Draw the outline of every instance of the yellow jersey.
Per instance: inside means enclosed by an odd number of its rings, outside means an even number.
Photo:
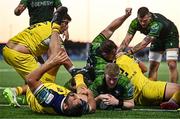
[[[117,63],[120,68],[120,72],[128,77],[131,81],[134,86],[134,97],[135,99],[140,95],[141,91],[145,85],[149,80],[147,77],[145,77],[140,68],[138,64],[134,59],[129,57],[125,55],[123,55],[119,57],[116,60],[116,65]]]
[[[28,48],[32,55],[36,56],[40,56],[42,54],[47,51],[49,42],[50,41],[51,31],[51,22],[47,21],[48,22],[43,22],[35,24],[25,29],[21,32],[17,34],[17,35],[10,39],[10,41],[12,41],[19,44],[23,45]]]

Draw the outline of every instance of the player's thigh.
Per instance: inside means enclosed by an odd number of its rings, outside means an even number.
[[[31,54],[26,54],[18,52],[7,47],[4,47],[3,50],[3,55],[6,62],[10,65],[25,79],[25,76],[38,67],[39,65],[37,61],[35,59]]]
[[[142,92],[142,97],[141,99],[143,103],[149,105],[149,104],[156,105],[160,104],[162,102],[164,98],[164,93],[166,85],[166,82],[158,81],[150,81],[143,87]]]

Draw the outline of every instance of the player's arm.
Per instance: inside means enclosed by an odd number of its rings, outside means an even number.
[[[18,16],[22,14],[21,13],[26,9],[26,6],[23,4],[21,3],[15,8],[14,13],[17,17]]]
[[[123,100],[123,104],[122,109],[130,109],[134,108],[135,104],[134,103],[134,99],[130,99],[128,100]]]
[[[89,106],[87,107],[89,107],[87,111],[89,111],[86,113],[94,113],[96,110],[96,102],[93,95],[92,91],[88,89],[85,87],[81,88],[84,90],[80,90],[82,91],[77,94],[86,96],[87,99],[85,100]]]
[[[109,39],[116,29],[120,27],[125,20],[131,15],[132,8],[126,8],[125,13],[126,14],[116,19],[109,24],[101,33],[108,39]]]
[[[58,8],[55,13],[52,20],[52,29],[51,40],[49,48],[50,52],[50,57],[52,57],[57,54],[57,53],[63,49],[64,49],[63,46],[64,48],[63,44],[63,41],[59,35],[61,33],[65,31],[62,31],[63,27],[67,27],[67,24],[63,21],[68,14],[67,12],[68,10],[67,8],[62,6],[63,7]],[[71,70],[69,69],[73,68],[73,65],[71,60],[70,59],[69,57],[66,62],[65,61],[64,65],[67,70]]]
[[[129,50],[127,52],[128,55],[131,55],[139,51],[140,50],[144,49],[148,44],[155,40],[155,37],[151,36],[149,36],[147,35],[142,41],[135,46]]]
[[[59,65],[63,64],[63,62],[67,60],[68,56],[67,56],[66,52],[60,52],[55,56],[53,57],[48,59],[45,63],[35,70],[31,72],[31,73],[26,76],[26,81],[31,90],[34,91],[37,87],[41,85],[41,83],[40,79],[44,73],[51,69],[52,68],[57,65]]]
[[[125,37],[117,51],[117,53],[119,53],[124,51],[127,46],[128,48],[129,43],[130,43],[134,36],[133,34],[127,33]]]
[[[138,61],[138,64],[142,72],[142,73],[146,73],[148,69],[147,68],[145,64],[141,61]]]

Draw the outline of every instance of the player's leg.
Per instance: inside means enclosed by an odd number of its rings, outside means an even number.
[[[167,62],[169,69],[169,75],[170,73],[169,77],[170,81],[174,83],[177,83],[178,77],[177,61],[178,59],[178,48],[172,48],[170,49],[166,49],[166,56]]]
[[[28,54],[21,53],[11,49],[5,46],[3,49],[3,52],[4,60],[16,70],[24,80],[25,78],[25,76],[30,72],[38,67],[38,63],[37,62],[32,55]],[[9,103],[11,105],[15,106],[15,107],[20,105],[17,102],[16,96],[17,97],[19,95],[25,94],[27,87],[26,85],[22,86],[19,86],[15,88],[6,88],[3,93],[4,96]]]
[[[179,42],[179,35],[177,27],[174,25],[173,25],[170,32],[169,32],[168,36],[165,40],[166,57],[166,58],[169,68],[170,75],[169,78],[170,76],[170,81],[173,82],[177,83],[178,78],[178,74],[177,63],[178,58]]]
[[[149,64],[150,62],[149,67],[149,72],[148,76],[150,80],[155,80],[156,82],[157,79],[159,66],[162,58],[162,52],[156,52],[150,51],[149,54]]]
[[[178,109],[180,104],[180,85],[175,83],[167,83],[167,85],[165,89],[165,98],[166,102],[161,103],[160,106],[162,109]]]

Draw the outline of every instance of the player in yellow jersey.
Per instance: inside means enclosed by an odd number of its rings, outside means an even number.
[[[166,82],[160,81],[152,81],[147,78],[142,72],[141,68],[139,66],[138,61],[133,58],[131,58],[126,55],[120,55],[122,56],[118,56],[116,60],[116,64],[118,64],[120,68],[122,74],[126,75],[131,81],[134,86],[134,100],[137,105],[159,105],[160,103],[160,107],[164,109],[176,109],[179,107],[180,103],[180,86],[179,84]],[[168,102],[165,102],[166,101]]]
[[[54,15],[52,22],[44,22],[35,24],[25,29],[9,40],[5,47],[3,49],[3,54],[4,60],[16,70],[24,80],[26,76],[30,73],[30,72],[39,67],[39,65],[36,59],[39,56],[48,51],[49,57],[53,57],[58,52],[63,49],[62,46],[62,40],[59,35],[64,33],[64,31],[68,29],[68,24],[71,20],[71,18],[68,14],[67,12],[67,8],[62,6],[58,8]],[[17,106],[21,106],[17,103],[16,99],[16,96],[25,93],[27,88],[27,85],[23,85],[25,86],[14,88],[6,88],[3,92],[4,97],[5,97],[10,104],[16,107]],[[49,72],[51,73],[46,73],[42,76],[41,80],[42,82],[46,82],[50,81],[51,82],[55,79],[56,73],[53,73]],[[70,59],[69,58],[64,65],[66,69],[70,70],[74,67]],[[58,70],[59,66],[55,66],[54,70]]]
[[[82,114],[91,113],[95,112],[96,108],[96,103],[93,94],[90,90],[85,87],[87,87],[84,82],[79,82],[79,80],[83,80],[83,75],[79,73],[80,74],[76,74],[74,78],[76,82],[76,89],[82,88],[80,89],[78,93],[73,93],[71,92],[67,89],[54,83],[48,83],[40,81],[41,76],[48,71],[49,71],[55,66],[60,65],[64,65],[69,58],[67,54],[64,49],[64,51],[60,51],[58,54],[53,57],[49,58],[43,65],[36,69],[26,76],[26,81],[29,87],[26,94],[27,96],[27,101],[32,110],[36,112],[43,113],[57,114],[61,115],[74,116],[81,116]]]

